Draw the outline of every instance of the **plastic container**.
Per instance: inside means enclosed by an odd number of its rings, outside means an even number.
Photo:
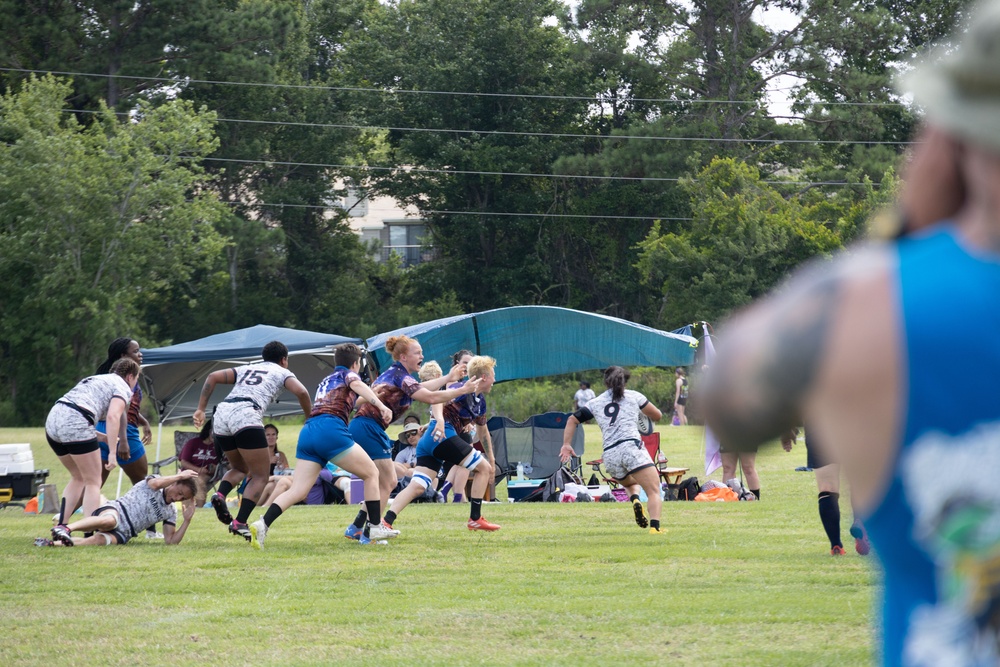
[[[525,480],[524,474],[525,470],[524,471],[524,466],[522,462],[518,462],[517,465],[516,480]]]

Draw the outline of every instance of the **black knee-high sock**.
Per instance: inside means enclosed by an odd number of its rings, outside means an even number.
[[[384,517],[384,521],[391,526],[394,522],[397,517],[396,513],[389,509]]]
[[[268,508],[263,519],[266,526],[270,527],[272,524],[283,512],[282,508],[274,502]]]
[[[223,497],[227,497],[233,488],[233,484],[225,480],[219,482],[218,491]]]
[[[481,512],[482,498],[470,498],[471,509],[470,512],[470,520],[476,521],[481,518]]]
[[[757,500],[759,500],[761,495],[761,490],[759,489],[750,489],[751,492],[756,496]]]
[[[374,524],[378,524],[380,521],[380,500],[366,500],[365,504],[367,512],[368,521]]]
[[[242,499],[238,513],[235,521],[239,523],[246,523],[257,504],[244,495]]]
[[[840,520],[839,493],[825,492],[821,492],[818,496],[818,500],[819,514],[825,531],[831,543],[831,548],[838,546],[843,547],[840,531]]]
[[[363,505],[361,510],[360,510],[353,523],[354,526],[360,529],[364,527],[367,522],[368,518],[368,514],[366,510]]]

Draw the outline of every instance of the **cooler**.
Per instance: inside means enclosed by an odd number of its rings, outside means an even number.
[[[32,451],[29,443],[17,443],[13,444],[0,444],[0,475],[4,475],[12,473],[30,473],[34,471],[34,464]]]
[[[512,479],[507,482],[508,501],[519,501],[537,489],[548,480],[544,479],[524,479],[522,480]]]
[[[12,488],[14,498],[30,498],[35,497],[39,486],[44,483],[49,473],[48,469],[31,471],[30,473],[10,473],[0,475],[0,488]]]

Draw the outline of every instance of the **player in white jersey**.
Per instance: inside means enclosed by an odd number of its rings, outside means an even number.
[[[124,440],[126,435],[120,428],[140,372],[139,364],[129,358],[123,358],[112,364],[110,373],[87,377],[56,402],[47,417],[45,431],[48,443],[70,474],[72,480],[65,486],[58,523],[63,523],[67,505],[70,512],[82,504],[84,515],[89,516],[100,504],[101,462],[98,438],[104,439],[114,448],[118,447],[119,435]],[[107,419],[107,434],[98,434],[95,428],[96,421]],[[117,465],[113,457],[106,466],[109,471]]]
[[[211,502],[220,521],[228,525],[231,533],[239,535],[249,541],[251,537],[247,522],[269,478],[270,458],[263,422],[263,413],[284,387],[297,397],[304,413],[310,415],[311,403],[308,391],[288,368],[288,349],[280,341],[271,341],[262,350],[262,362],[213,372],[206,378],[200,398],[198,408],[193,417],[195,425],[200,428],[205,419],[205,407],[217,383],[235,385],[225,400],[217,406],[213,418],[213,429],[215,441],[226,455],[231,467],[222,480]],[[226,505],[226,495],[248,474],[250,479],[244,490],[237,517],[233,519]]]
[[[618,366],[612,366],[604,371],[604,382],[608,390],[591,400],[568,418],[559,457],[566,463],[574,455],[572,440],[578,425],[594,418],[601,429],[603,440],[603,464],[610,475],[628,489],[637,524],[642,528],[649,526],[651,534],[661,534],[660,521],[662,501],[659,477],[654,464],[643,444],[638,429],[638,418],[640,412],[655,421],[662,417],[662,412],[642,394],[625,388],[631,373]],[[641,486],[648,498],[649,521],[645,516],[638,492]]]
[[[196,489],[194,479],[198,474],[191,470],[185,470],[176,475],[167,477],[150,475],[132,487],[125,495],[98,508],[93,515],[67,525],[56,526],[52,530],[52,540],[41,538],[35,540],[36,546],[101,546],[115,544],[123,545],[149,527],[162,521],[164,525],[164,543],[177,545],[183,537],[194,513],[195,506],[193,500]],[[182,502],[184,520],[180,528],[176,528],[177,516],[174,502]],[[73,538],[71,532],[93,532],[91,537]]]

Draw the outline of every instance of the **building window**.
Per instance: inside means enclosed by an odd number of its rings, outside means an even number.
[[[411,223],[403,224],[395,222],[386,221],[383,233],[383,246],[382,250],[383,260],[388,259],[390,253],[395,253],[401,257],[403,266],[411,266],[427,260],[430,254],[423,246],[423,240],[427,233],[426,225],[419,223]]]

